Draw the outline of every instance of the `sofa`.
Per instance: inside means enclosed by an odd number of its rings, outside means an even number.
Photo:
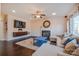
[[[62,44],[68,37],[63,38],[61,39],[60,37],[56,36],[57,40],[57,45],[52,45],[49,43],[44,43],[41,47],[37,49],[35,53],[32,54],[32,56],[72,56],[72,54],[69,54],[64,52],[65,48],[63,47],[66,47]],[[78,41],[74,40],[76,41],[73,40],[69,43],[73,43],[77,45],[78,48],[79,46],[76,42]]]
[[[33,53],[32,56],[71,56],[69,54],[63,53],[63,51],[64,49],[58,46],[52,45],[49,44],[49,43],[45,43]]]

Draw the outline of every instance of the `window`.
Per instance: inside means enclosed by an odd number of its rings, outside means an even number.
[[[77,16],[73,18],[73,34],[79,34],[79,16]]]
[[[70,18],[70,33],[77,35],[79,35],[79,15],[77,16],[76,16],[72,18]]]

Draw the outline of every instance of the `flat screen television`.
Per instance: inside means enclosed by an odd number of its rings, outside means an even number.
[[[26,23],[22,21],[16,20],[14,20],[14,28],[25,28],[26,27]]]

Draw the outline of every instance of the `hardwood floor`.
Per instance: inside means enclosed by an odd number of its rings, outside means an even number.
[[[31,56],[33,52],[34,54],[35,51],[31,49],[30,49],[17,45],[11,41],[7,42],[8,41],[0,41],[0,56]]]

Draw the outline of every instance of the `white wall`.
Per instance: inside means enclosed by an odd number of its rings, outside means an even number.
[[[55,35],[60,35],[66,32],[66,20],[64,18],[58,17],[57,18],[53,18],[52,31],[52,36]]]
[[[51,23],[50,27],[48,28],[44,28],[43,25],[43,21],[45,20],[31,20],[30,24],[31,22],[31,35],[35,36],[33,35],[37,36],[40,36],[43,29],[44,30],[50,30],[51,32],[51,36],[58,35],[60,35],[66,32],[66,20],[64,18],[58,17],[56,18],[48,19]]]
[[[0,40],[4,40],[4,36],[3,25],[3,20],[0,16]]]
[[[1,12],[1,2],[0,4],[0,14]]]
[[[31,34],[32,36],[41,36],[41,32],[42,32],[42,30],[50,30],[51,31],[51,36],[54,36],[54,35],[60,35],[66,32],[66,20],[64,18],[57,17],[57,18],[48,19],[51,22],[51,24],[49,28],[45,28],[43,27],[43,22],[44,22],[44,20],[25,20],[25,19],[21,19],[21,18],[16,17],[12,15],[8,15],[8,17],[7,18],[8,20],[7,20],[8,23],[7,24],[8,24],[8,30],[7,30],[7,40],[13,40],[13,39],[17,39],[13,37],[13,32],[17,32],[18,30],[17,28],[14,28],[14,21],[15,19],[26,22],[26,28],[22,29],[22,31],[27,31],[30,32],[29,37]],[[1,26],[2,26],[2,25]],[[2,27],[1,27],[2,28]],[[1,29],[0,30],[1,30]],[[1,31],[2,32],[2,31]],[[1,34],[0,34],[1,35]],[[2,36],[1,36],[2,37]],[[22,36],[21,36],[22,37]]]
[[[31,33],[32,36],[40,36],[40,30],[41,24],[41,20],[30,20]]]
[[[14,21],[15,19],[18,20],[26,22],[26,28],[23,28],[22,31],[26,31],[30,32],[30,28],[29,25],[30,27],[29,23],[30,25],[29,21],[22,19],[11,15],[8,15],[7,19],[8,17],[7,23],[8,27],[7,34],[7,38],[8,40],[12,40],[17,38],[19,37],[14,38],[13,36],[13,32],[18,32],[18,28],[14,28]],[[30,35],[30,34],[29,33],[29,35]],[[21,35],[21,37],[22,37],[22,36]]]
[[[4,39],[4,25],[3,25],[3,22],[4,22],[4,15],[1,14],[1,12],[0,12],[0,40],[6,40]],[[0,10],[1,11],[1,10]]]
[[[4,19],[4,15],[1,14],[1,2],[0,4],[0,40],[5,40],[4,37],[4,26],[3,28],[4,24],[3,26]]]
[[[32,36],[41,36],[41,32],[42,32],[42,30],[50,30],[51,31],[51,36],[54,36],[54,35],[60,35],[66,32],[66,20],[64,18],[57,17],[57,18],[52,18],[52,19],[49,19],[50,22],[51,22],[51,24],[49,28],[45,28],[43,27],[43,22],[44,20],[26,20],[11,15],[8,15],[8,17],[7,18],[8,20],[7,21],[8,23],[7,24],[8,24],[8,30],[7,30],[7,40],[13,40],[13,39],[17,39],[13,37],[13,32],[17,32],[18,30],[17,28],[14,28],[14,21],[15,19],[26,22],[26,28],[22,29],[22,31],[27,31],[30,32],[29,37],[31,34]],[[1,35],[3,35],[3,34],[1,34],[3,32],[3,29],[2,29],[3,28],[2,23],[0,19],[0,27],[1,29],[0,29],[0,38],[2,38],[3,36],[1,36]],[[2,30],[2,31],[1,30]],[[22,36],[21,36],[22,37]],[[26,36],[25,37],[26,37]]]

